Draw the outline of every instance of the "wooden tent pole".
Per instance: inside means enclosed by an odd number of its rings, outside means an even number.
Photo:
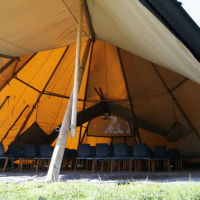
[[[92,41],[95,42],[95,35],[92,24],[88,8],[87,3],[85,0],[84,11],[86,21],[89,31],[91,38]]]
[[[66,111],[64,117],[61,127],[57,142],[55,146],[51,161],[47,176],[46,181],[49,182],[57,181],[59,175],[60,169],[62,162],[65,148],[68,136],[70,125],[72,111],[73,91],[72,91],[70,99],[68,103]],[[82,60],[81,65],[79,69],[78,84],[78,90],[79,92],[80,88],[87,59],[89,53],[91,40],[88,40],[86,46]]]
[[[155,71],[162,83],[170,96],[180,111],[186,120],[188,124],[189,124],[192,129],[192,130],[195,134],[200,141],[200,136],[197,131],[196,129],[186,114],[182,107],[179,103],[178,101],[171,90],[169,88],[166,83],[162,77],[160,73],[156,67],[154,63],[151,63],[153,68],[154,68]],[[184,82],[187,80],[186,78]]]
[[[128,96],[129,101],[132,114],[133,118],[134,125],[136,133],[138,137],[140,144],[141,142],[141,140],[138,127],[137,123],[137,119],[134,111],[133,104],[131,100],[131,97],[130,92],[128,87],[128,83],[127,82],[125,73],[122,60],[119,48],[117,46],[117,50],[120,62],[122,72],[126,88],[126,89]]]
[[[0,57],[14,60],[19,60],[19,57],[10,56],[8,55],[0,54]]]
[[[16,60],[10,60],[9,62],[5,64],[1,69],[0,67],[0,74],[6,70],[12,63],[16,61],[17,62]]]
[[[71,138],[75,138],[76,136],[76,129],[77,113],[78,95],[78,74],[80,63],[80,54],[81,44],[82,26],[83,12],[84,0],[78,0],[80,1],[79,10],[79,17],[78,26],[77,37],[76,50],[75,67],[74,83],[73,92],[72,112],[71,121],[71,127],[70,125],[71,131]]]

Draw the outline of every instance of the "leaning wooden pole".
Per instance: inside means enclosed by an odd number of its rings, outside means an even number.
[[[47,176],[46,181],[49,182],[57,181],[58,179],[59,174],[62,161],[67,140],[70,126],[72,110],[73,93],[72,91],[70,99],[68,103],[67,109],[65,113],[63,121],[61,127],[57,142],[55,147],[54,150],[50,165]],[[80,88],[87,59],[89,53],[91,40],[88,40],[86,45],[84,53],[80,67],[78,73],[78,90],[79,92]]]
[[[71,131],[71,138],[75,138],[76,136],[76,129],[77,113],[78,95],[78,72],[80,64],[80,56],[81,42],[82,28],[83,12],[84,0],[78,0],[80,1],[79,12],[79,19],[78,26],[77,37],[76,50],[75,67],[74,83],[73,92],[72,112],[71,121],[71,127],[70,125]]]

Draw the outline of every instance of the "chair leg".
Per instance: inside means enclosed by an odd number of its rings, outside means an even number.
[[[73,160],[71,159],[69,163],[70,167],[70,170],[72,170]]]
[[[88,160],[86,160],[86,164],[85,171],[87,171],[88,165]]]
[[[114,163],[113,158],[111,158],[110,167],[110,172],[112,173],[113,172],[113,168],[114,164],[113,161]]]
[[[78,159],[76,157],[75,166],[75,173],[77,169],[77,163]]]
[[[180,163],[181,170],[183,170],[182,160],[179,161]]]
[[[3,172],[4,172],[7,166],[8,162],[8,158],[6,158],[4,165],[4,167],[2,171]]]
[[[19,164],[20,168],[20,172],[21,172],[23,165],[24,158],[23,160],[22,158],[20,163],[20,159],[19,161],[20,165]]]
[[[148,173],[150,173],[150,160],[148,160]]]
[[[153,159],[151,162],[152,168],[152,172],[156,171],[155,170],[155,164],[154,166],[155,161]]]
[[[130,157],[129,164],[129,172],[133,171],[132,170],[132,159]]]
[[[137,160],[133,161],[135,162],[135,173],[137,170],[137,165],[138,167]]]
[[[92,172],[96,171],[95,170],[95,158],[93,158],[92,165]]]
[[[101,163],[101,172],[103,172],[104,162],[104,160],[102,160]]]
[[[120,172],[121,164],[121,160],[118,160],[117,163],[118,172]]]
[[[36,173],[38,170],[40,159],[38,159],[37,162],[36,169]]]

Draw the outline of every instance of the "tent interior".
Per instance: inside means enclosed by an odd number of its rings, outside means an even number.
[[[123,0],[116,1],[112,0],[98,0],[94,1],[86,0],[96,38],[95,43],[91,42],[89,53],[78,98],[77,130],[76,138],[71,138],[69,133],[66,148],[77,149],[80,143],[87,143],[94,146],[98,143],[114,144],[124,142],[130,146],[140,142],[148,144],[152,150],[158,145],[165,145],[168,149],[178,148],[182,157],[188,162],[199,162],[200,156],[200,63],[200,30],[176,0],[165,1],[151,0],[127,0],[125,5]],[[79,1],[66,0],[58,1],[52,0],[36,1],[28,1],[23,0],[18,2],[14,1],[10,2],[6,1],[0,3],[2,8],[1,19],[6,19],[2,25],[0,36],[0,73],[0,140],[7,152],[9,144],[18,144],[22,149],[25,144],[49,144],[55,146],[66,108],[73,88],[77,25]],[[81,55],[81,60],[90,34],[84,16],[84,25],[82,34]],[[135,130],[135,123],[138,127],[139,135]],[[113,131],[112,127],[118,129]],[[159,9],[159,13],[154,11]]]

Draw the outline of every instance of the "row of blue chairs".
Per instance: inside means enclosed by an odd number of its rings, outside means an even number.
[[[80,160],[85,160],[85,169],[87,170],[89,161],[92,160],[92,172],[97,168],[97,164],[100,163],[102,171],[105,167],[105,163],[107,164],[107,168],[112,172],[117,167],[119,172],[121,165],[122,160],[123,171],[127,166],[129,161],[129,172],[132,168],[132,163],[135,167],[135,171],[140,170],[141,166],[141,161],[147,161],[148,165],[148,169],[150,172],[150,161],[151,163],[152,171],[155,171],[155,164],[157,161],[161,161],[165,162],[165,168],[170,169],[169,161],[173,161],[177,166],[181,168],[182,166],[181,158],[178,149],[172,149],[167,152],[167,148],[164,146],[156,146],[152,154],[150,147],[143,143],[135,144],[132,146],[127,146],[126,143],[117,143],[113,146],[108,146],[108,144],[98,144],[95,146],[91,146],[88,144],[79,144],[78,151],[71,149],[66,148],[64,153],[62,167],[63,171],[68,166],[71,170],[74,165],[75,171],[78,166],[83,166],[83,164],[80,164]],[[24,146],[23,151],[21,151],[18,145],[8,145],[8,155],[6,155],[3,145],[0,142],[0,158],[5,160],[3,171],[5,171],[9,160],[11,160],[11,165],[14,169],[14,161],[19,159],[18,168],[21,171],[25,160],[27,163],[27,167],[30,160],[30,169],[34,169],[35,166],[37,171],[39,167],[48,168],[49,166],[53,151],[53,147],[47,144],[41,145],[37,147],[34,145],[29,144]]]
[[[23,151],[21,151],[19,146],[17,145],[9,145],[8,148],[8,155],[6,155],[4,148],[2,143],[0,143],[0,159],[4,159],[5,161],[3,169],[3,173],[4,172],[8,164],[9,159],[11,162],[11,166],[14,170],[14,161],[19,160],[18,164],[18,168],[21,172],[24,161],[27,161],[27,165],[29,165],[28,161],[32,161],[30,163],[30,168],[33,169],[36,165],[36,172],[38,169],[38,167],[42,165],[42,161],[44,169],[46,167],[48,168],[49,166],[53,151],[53,147],[51,145],[45,144],[41,145],[37,147],[35,145],[29,144],[24,146]],[[37,160],[37,164],[36,162]]]
[[[149,146],[144,143],[136,143],[132,146],[129,146],[125,143],[117,143],[113,146],[108,146],[108,144],[96,144],[95,147],[88,144],[80,144],[78,148],[76,160],[75,169],[76,171],[78,164],[78,160],[86,160],[86,170],[87,168],[89,160],[92,160],[92,170],[93,172],[98,161],[102,161],[100,165],[103,165],[103,161],[106,161],[110,167],[108,167],[112,173],[115,168],[115,162],[119,172],[121,167],[124,168],[125,163],[129,162],[129,171],[131,171],[134,164],[135,171],[141,170],[141,162],[143,161],[147,162],[148,170],[150,173],[150,168],[152,168],[152,171],[155,171],[155,167],[158,166],[158,162],[162,161],[166,170],[170,171],[170,161],[175,163],[175,165],[181,169],[182,167],[182,163],[179,151],[178,149],[170,149],[168,152],[166,146],[155,146],[153,153]],[[103,169],[103,166],[100,167]]]

